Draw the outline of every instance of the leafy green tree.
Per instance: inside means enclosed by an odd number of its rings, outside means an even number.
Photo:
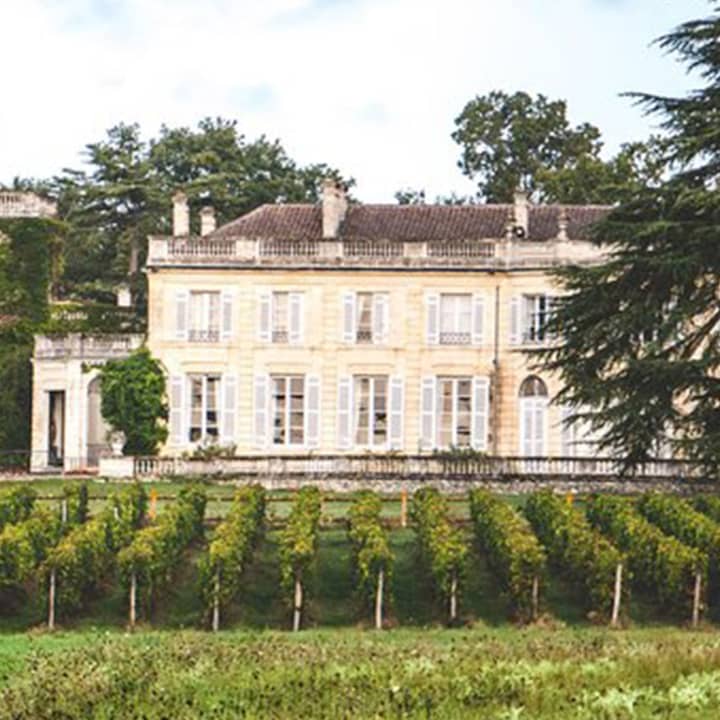
[[[487,95],[476,97],[467,104],[455,121],[456,129],[451,136],[461,147],[461,158],[458,164],[464,174],[478,183],[478,196],[489,202],[510,202],[516,189],[521,188],[545,199],[537,176],[541,169],[559,170],[570,166],[581,158],[598,158],[601,149],[600,132],[597,127],[587,123],[572,127],[568,121],[566,103],[562,100],[551,100],[541,94],[533,98],[525,92],[517,92],[511,95],[501,91],[493,91]]]
[[[555,322],[561,340],[541,360],[547,369],[559,372],[565,386],[558,399],[582,409],[602,438],[601,446],[618,452],[629,470],[656,453],[662,443],[701,461],[716,474],[720,457],[720,208],[720,5],[708,17],[686,23],[657,41],[662,49],[676,53],[704,82],[704,86],[680,98],[635,94],[637,101],[648,111],[662,118],[666,144],[664,158],[673,172],[656,186],[639,187],[595,229],[596,240],[607,252],[606,261],[596,267],[570,267],[557,272],[567,294],[558,305]]]
[[[168,432],[165,421],[168,417],[165,376],[159,362],[152,357],[148,349],[142,348],[125,359],[107,362],[101,369],[101,412],[103,417],[114,430],[123,432],[125,436],[124,453],[133,455],[151,455],[156,453],[159,445],[166,440]]]

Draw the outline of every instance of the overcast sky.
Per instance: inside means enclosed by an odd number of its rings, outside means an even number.
[[[620,91],[639,90],[670,94],[685,93],[693,84],[681,66],[649,43],[681,22],[710,13],[708,0],[0,0],[0,181],[9,182],[15,175],[45,177],[82,164],[82,146],[103,137],[106,129],[119,122],[139,122],[147,138],[162,125],[194,125],[204,116],[232,117],[250,139],[262,133],[281,140],[291,157],[302,163],[325,162],[358,179],[355,194],[361,201],[392,202],[395,191],[406,186],[426,189],[429,198],[452,191],[473,192],[457,168],[458,148],[450,137],[456,117],[470,98],[494,89],[527,91],[567,99],[572,122],[590,121],[602,129],[609,153],[623,141],[645,138],[652,126]]]

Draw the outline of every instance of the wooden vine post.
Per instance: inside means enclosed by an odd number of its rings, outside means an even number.
[[[153,488],[150,492],[150,499],[148,513],[148,518],[151,520],[155,520],[157,513],[157,505],[158,495],[157,490]]]
[[[130,609],[129,610],[129,622],[131,630],[135,628],[137,617],[136,607],[137,595],[137,576],[134,570],[131,575],[129,602]]]
[[[66,524],[68,521],[68,503],[67,498],[63,498],[61,505],[61,520],[62,524]]]
[[[375,603],[375,628],[381,631],[383,624],[383,604],[384,582],[384,570],[381,568],[378,573]]]
[[[619,623],[619,616],[621,603],[623,568],[622,562],[617,564],[616,568],[614,590],[611,621],[611,627],[617,627]]]
[[[457,620],[457,595],[458,583],[457,576],[454,572],[451,580],[450,595],[450,622],[453,623]]]
[[[301,580],[299,574],[296,573],[294,587],[294,600],[293,623],[293,631],[297,633],[300,629],[303,598],[303,590]]]
[[[54,630],[55,626],[55,611],[56,589],[56,569],[52,568],[50,575],[49,582],[48,613],[48,630]]]
[[[407,509],[408,493],[406,488],[401,489],[401,511],[400,524],[402,528],[407,528]]]
[[[692,621],[692,627],[697,628],[699,624],[700,614],[701,595],[702,585],[702,573],[697,571],[695,578],[695,582],[693,596]]]
[[[532,583],[532,589],[531,604],[532,602],[531,617],[532,621],[536,621],[538,619],[539,611],[539,579],[537,575],[534,575]]]
[[[215,577],[213,605],[212,620],[212,629],[214,632],[218,632],[220,627],[220,584],[221,582],[219,569]]]

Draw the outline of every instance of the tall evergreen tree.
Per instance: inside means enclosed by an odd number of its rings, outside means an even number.
[[[703,85],[681,98],[633,94],[644,110],[662,117],[665,144],[664,161],[669,171],[666,179],[655,186],[639,187],[595,229],[595,239],[607,252],[607,261],[596,267],[569,267],[558,271],[558,278],[568,294],[559,302],[554,322],[560,339],[540,360],[544,368],[559,372],[566,387],[557,399],[578,408],[576,417],[583,415],[602,436],[601,447],[614,450],[624,461],[628,471],[655,454],[662,443],[716,471],[720,462],[720,4],[713,2],[709,17],[685,23],[657,41],[662,49],[677,54]]]

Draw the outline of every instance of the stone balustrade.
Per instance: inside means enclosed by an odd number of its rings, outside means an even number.
[[[56,359],[103,360],[126,357],[132,352],[142,346],[145,337],[139,334],[107,335],[96,335],[90,336],[75,333],[62,336],[35,336],[34,358],[39,359]]]
[[[0,218],[49,217],[55,216],[57,212],[56,204],[33,193],[28,192],[6,191],[0,191]]]

